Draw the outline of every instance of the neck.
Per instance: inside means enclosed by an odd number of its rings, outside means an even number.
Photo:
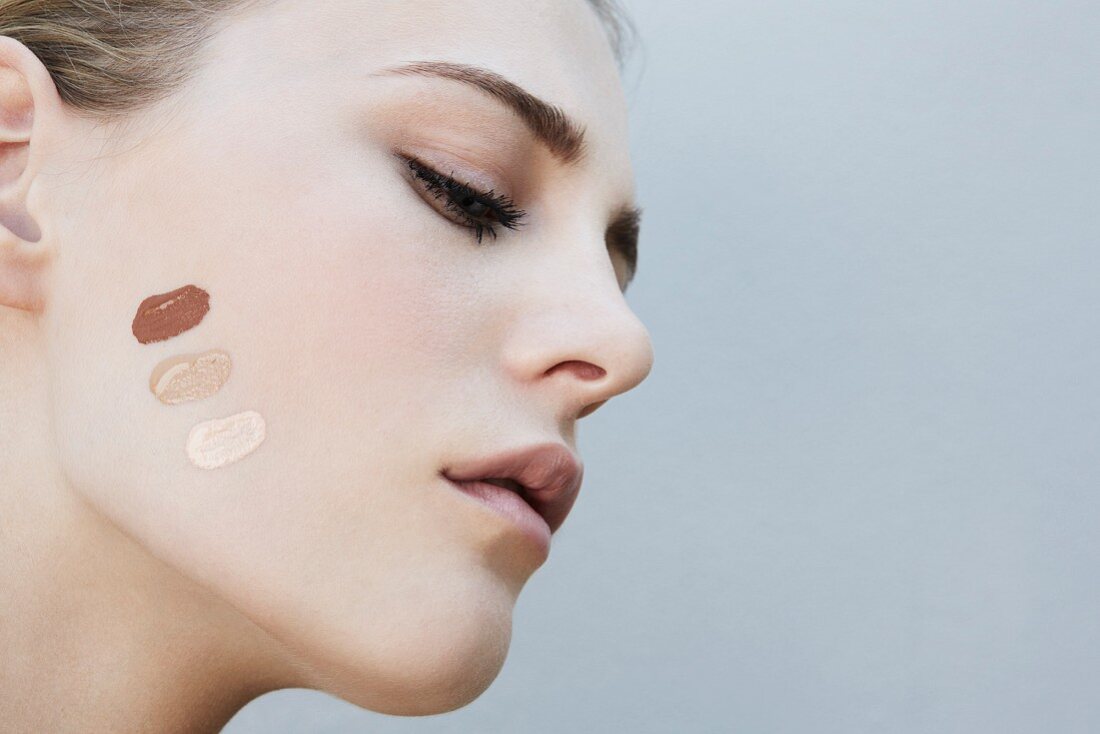
[[[293,663],[277,642],[229,605],[154,556],[82,500],[69,487],[58,464],[49,423],[50,410],[44,356],[27,329],[13,329],[11,312],[0,315],[0,496],[0,719],[8,731],[111,731],[218,732],[240,708],[264,692],[294,686]]]

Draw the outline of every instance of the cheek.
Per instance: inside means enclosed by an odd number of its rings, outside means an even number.
[[[329,664],[353,668],[392,639],[394,671],[410,650],[419,650],[425,664],[405,685],[411,692],[422,684],[448,688],[459,700],[490,680],[501,663],[517,581],[506,587],[487,567],[481,552],[492,540],[474,509],[440,499],[433,472],[461,423],[466,388],[490,328],[470,284],[476,259],[458,237],[440,243],[420,236],[408,195],[340,167],[334,159],[329,178],[307,187],[267,186],[239,166],[204,180],[196,174],[134,177],[127,207],[106,207],[94,230],[80,221],[58,273],[49,320],[55,422],[63,471],[78,493],[154,553],[221,594],[263,625],[327,653]],[[208,472],[189,462],[184,444],[196,423],[253,410],[265,417],[267,437],[257,451],[236,464]],[[232,359],[232,371],[221,390],[195,402],[165,406],[150,392],[150,375],[165,359],[220,349]],[[190,284],[210,293],[210,310],[197,326],[163,342],[140,344],[130,328],[142,300]],[[437,649],[455,649],[451,682],[431,679]],[[472,613],[485,598],[496,600],[496,625],[488,635]],[[417,606],[432,615],[431,634],[404,621]],[[474,684],[460,675],[478,660],[487,675]],[[409,578],[446,578],[447,582],[411,589]],[[350,633],[359,649],[338,651]],[[424,231],[438,231],[426,209]],[[468,612],[470,625],[447,624]],[[390,638],[371,636],[389,624]],[[378,610],[392,609],[392,616],[380,621]]]
[[[443,389],[455,390],[447,369],[458,359],[470,359],[470,347],[484,327],[462,271],[474,259],[453,241],[435,242],[419,238],[416,223],[436,216],[423,204],[394,187],[407,185],[386,175],[374,184],[361,171],[349,172],[294,198],[282,211],[279,225],[263,229],[229,261],[232,271],[252,274],[245,286],[225,295],[226,329],[264,370],[255,372],[253,383],[259,393],[274,397],[321,435],[329,433],[318,421],[356,428],[359,441],[374,433],[398,432],[423,408],[423,400]],[[271,203],[259,200],[251,217],[261,221]]]
[[[184,137],[178,147],[146,145],[141,156],[103,173],[114,184],[85,206],[97,216],[71,222],[58,245],[64,248],[50,312],[57,427],[71,477],[92,492],[105,491],[101,500],[133,507],[147,481],[125,481],[127,466],[135,477],[158,476],[183,462],[180,435],[200,421],[255,409],[297,434],[300,454],[332,456],[334,462],[364,460],[363,449],[372,436],[407,435],[410,418],[427,415],[425,398],[446,399],[441,390],[455,390],[447,372],[459,369],[484,329],[462,270],[475,260],[456,240],[430,242],[417,231],[438,232],[438,222],[381,155],[356,156],[338,145],[322,146],[315,136],[291,148],[269,149],[214,133],[205,141]],[[222,349],[232,357],[232,376],[216,396],[166,411],[147,389],[151,371],[170,356]],[[210,293],[210,311],[199,326],[164,342],[139,345],[129,328],[138,304],[146,297],[192,283]],[[268,132],[255,139],[277,142],[285,137]],[[333,453],[333,442],[351,448],[358,450]]]

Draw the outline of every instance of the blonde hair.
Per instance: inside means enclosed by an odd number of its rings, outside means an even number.
[[[196,70],[193,62],[204,45],[233,14],[267,0],[0,0],[0,35],[9,36],[27,46],[49,70],[62,100],[78,115],[106,120],[145,108],[165,98],[184,85]],[[617,60],[622,63],[631,25],[616,0],[588,0],[603,22]]]

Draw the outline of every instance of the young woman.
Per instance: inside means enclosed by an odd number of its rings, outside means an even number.
[[[314,687],[383,714],[426,715],[460,708],[484,692],[505,663],[517,594],[549,554],[550,541],[578,496],[583,468],[576,451],[576,422],[645,379],[654,361],[650,336],[622,296],[635,269],[638,226],[612,7],[588,0],[451,2],[359,0],[0,0],[0,730],[22,732],[218,731],[248,700],[281,687]]]

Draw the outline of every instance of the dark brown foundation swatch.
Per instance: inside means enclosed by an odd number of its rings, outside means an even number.
[[[172,338],[197,326],[203,319],[210,309],[208,293],[192,284],[164,294],[152,296],[144,300],[139,307],[132,325],[133,334],[141,344],[146,344],[161,341]]]

